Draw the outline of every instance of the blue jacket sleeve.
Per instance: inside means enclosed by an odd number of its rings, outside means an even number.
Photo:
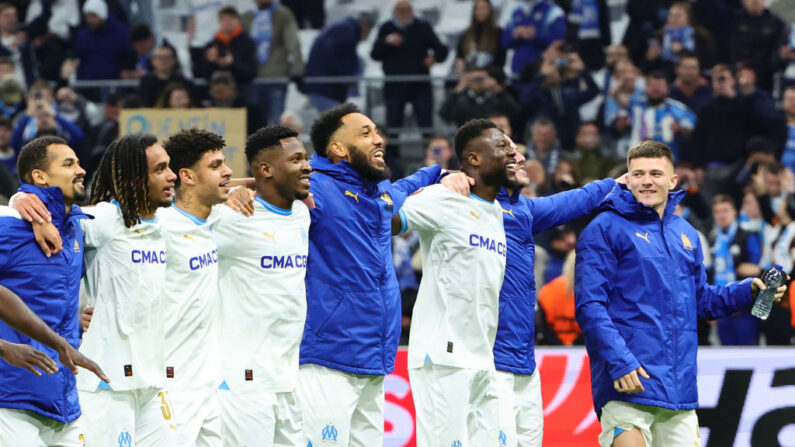
[[[703,251],[698,237],[697,239],[696,255],[697,269],[695,273],[696,285],[696,296],[698,317],[702,319],[714,319],[724,317],[753,304],[753,298],[751,294],[751,278],[731,283],[725,286],[711,285],[707,283],[706,271],[703,262]]]
[[[615,380],[625,375],[641,366],[627,346],[626,342],[613,323],[607,310],[607,305],[609,301],[610,285],[614,280],[613,276],[617,269],[617,258],[609,244],[609,238],[597,217],[584,231],[580,237],[576,249],[575,280],[575,317],[582,330],[587,350],[590,356],[603,358],[608,364],[610,376]]]
[[[560,15],[553,19],[553,22],[548,27],[544,33],[537,30],[535,38],[530,42],[542,51],[546,49],[550,44],[558,40],[561,40],[565,38],[566,30],[566,17],[562,12]],[[553,14],[553,11],[549,11],[548,14]]]
[[[524,41],[513,39],[513,32],[516,26],[513,19],[510,19],[503,30],[501,37],[501,47],[505,49],[514,48]]]
[[[442,171],[441,167],[437,165],[436,165],[420,169],[412,175],[396,181],[393,185],[394,188],[405,193],[407,195],[409,195],[421,188],[426,187],[439,182]]]
[[[583,187],[549,196],[530,199],[533,222],[532,233],[537,233],[587,215],[597,208],[606,195],[611,191],[616,184],[614,179],[605,179],[593,182]]]

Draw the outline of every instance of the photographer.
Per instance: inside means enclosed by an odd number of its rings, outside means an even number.
[[[568,150],[574,146],[574,139],[580,124],[579,107],[592,99],[599,94],[599,88],[585,71],[585,66],[581,58],[576,52],[570,51],[560,41],[552,44],[543,54],[539,71],[523,91],[521,98],[523,109],[530,122],[543,115],[551,119],[554,123],[561,140],[562,149]]]
[[[512,122],[516,122],[520,108],[513,95],[505,90],[505,75],[500,67],[489,67],[485,69],[473,69],[462,75],[456,87],[455,92],[447,97],[441,107],[439,114],[444,120],[459,126],[472,119],[479,118],[485,118],[497,114],[507,115]]]
[[[49,135],[56,135],[66,139],[70,147],[77,149],[81,147],[84,139],[84,132],[76,125],[56,112],[49,99],[41,96],[41,92],[32,89],[26,113],[17,122],[10,144],[18,151],[28,142],[40,136]]]

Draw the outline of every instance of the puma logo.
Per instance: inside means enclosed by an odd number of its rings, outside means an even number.
[[[347,190],[344,193],[345,196],[349,196],[354,198],[357,203],[359,203],[358,195],[360,195],[357,193],[355,194]]]
[[[265,238],[270,238],[271,240],[275,242],[275,238],[271,235],[267,233],[263,233],[263,236],[267,237]]]
[[[472,211],[470,211],[470,215],[474,218],[478,220],[479,220],[479,216],[477,215]]]
[[[643,235],[638,232],[637,232],[634,234],[642,239],[646,240],[646,242],[650,244],[650,240],[648,238],[648,232],[647,232],[644,234]]]

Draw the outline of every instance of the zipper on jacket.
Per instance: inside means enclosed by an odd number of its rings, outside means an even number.
[[[673,335],[672,343],[673,357],[672,361],[674,396],[674,404],[678,407],[679,403],[678,388],[678,349],[677,349],[679,337],[676,321],[678,321],[678,314],[677,316],[678,307],[675,301],[676,297],[673,293],[671,302],[673,317],[672,331]],[[663,218],[661,218],[660,222],[663,244],[670,260],[673,261],[673,259],[665,237],[665,228]],[[667,262],[666,266],[672,265],[671,262]]]

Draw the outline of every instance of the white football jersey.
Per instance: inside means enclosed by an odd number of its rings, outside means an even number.
[[[110,387],[118,391],[162,386],[164,382],[164,352],[162,345],[164,334],[164,292],[166,273],[166,244],[156,220],[144,220],[130,228],[125,227],[121,210],[115,201],[82,208],[85,213],[93,215],[95,219],[84,219],[80,221],[85,237],[86,276],[84,285],[94,312],[89,329],[83,336],[80,351],[99,365],[111,380]],[[77,376],[77,387],[86,392],[109,386],[87,370]]]
[[[166,303],[165,369],[166,387],[170,389],[184,390],[216,385],[220,384],[219,361],[214,330],[218,296],[218,251],[213,235],[213,226],[219,217],[214,211],[205,221],[173,205],[167,208],[160,208],[156,216],[164,231],[168,256],[165,299]]]
[[[498,324],[499,294],[503,282],[507,249],[501,207],[497,201],[488,202],[475,196],[466,197],[449,190],[442,185],[432,185],[409,197],[399,211],[402,230],[418,230],[423,264],[423,274],[412,316],[409,344],[408,368],[420,368],[427,359],[436,364],[464,368],[494,370],[493,349]]]
[[[219,344],[221,354],[222,376],[228,387],[234,391],[256,390],[278,392],[289,392],[295,388],[298,371],[298,355],[306,318],[305,274],[308,249],[309,210],[301,201],[294,201],[291,209],[280,209],[257,197],[254,203],[254,216],[246,217],[221,204],[216,211],[221,217],[214,229],[220,261],[219,268],[220,305]]]

